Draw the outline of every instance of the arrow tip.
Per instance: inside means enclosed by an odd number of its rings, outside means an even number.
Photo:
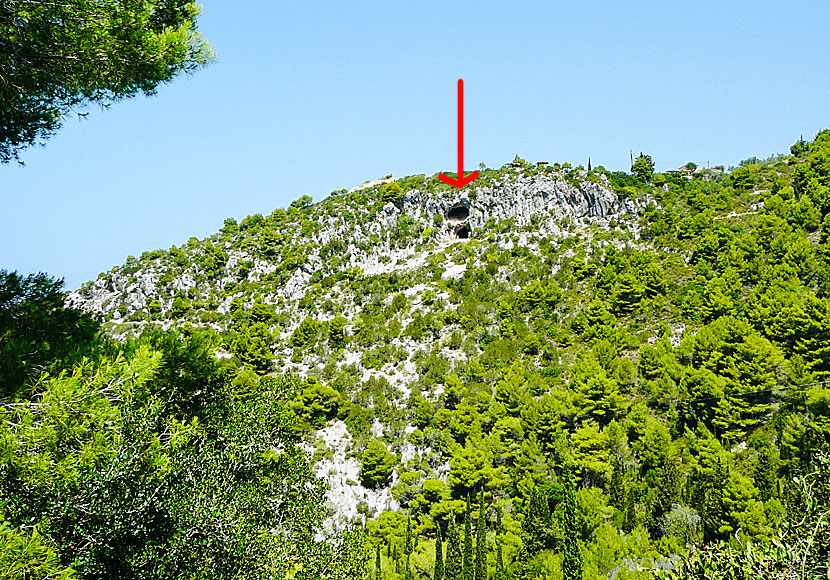
[[[475,171],[464,177],[463,173],[459,174],[458,178],[451,177],[444,174],[439,174],[438,178],[449,185],[458,188],[462,188],[476,179],[480,176],[479,171]]]

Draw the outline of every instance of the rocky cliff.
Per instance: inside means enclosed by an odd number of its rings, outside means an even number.
[[[390,180],[378,180],[373,186],[341,195],[334,195],[310,207],[299,224],[290,220],[264,228],[229,230],[169,251],[146,253],[139,259],[132,258],[69,295],[70,303],[98,313],[117,324],[143,320],[139,313],[161,314],[166,326],[176,324],[172,312],[174,296],[182,294],[208,299],[226,293],[224,301],[207,305],[224,316],[234,295],[225,291],[241,279],[253,283],[276,278],[266,297],[272,302],[278,299],[300,300],[313,275],[330,271],[333,257],[337,258],[335,267],[358,268],[361,272],[375,274],[401,269],[399,263],[421,264],[414,256],[427,245],[487,236],[508,220],[513,231],[527,231],[535,237],[559,238],[578,228],[593,224],[604,227],[612,220],[636,216],[649,200],[623,199],[612,189],[605,174],[589,177],[585,171],[509,168],[484,177],[462,190],[441,186],[436,178],[397,180],[405,188],[399,200],[382,203],[382,187]],[[281,263],[288,248],[297,248],[301,255],[290,272]],[[207,320],[207,324],[219,330],[219,320]],[[263,253],[265,243],[279,246]]]

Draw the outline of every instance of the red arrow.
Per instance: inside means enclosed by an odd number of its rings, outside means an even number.
[[[457,188],[461,188],[468,184],[479,177],[479,172],[475,171],[465,177],[463,173],[464,145],[463,134],[463,79],[458,79],[458,167],[457,178],[452,178],[444,174],[439,174],[438,178],[444,182]]]

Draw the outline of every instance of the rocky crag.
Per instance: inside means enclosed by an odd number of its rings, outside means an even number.
[[[334,195],[311,207],[312,228],[303,228],[294,223],[280,230],[282,244],[302,248],[302,260],[288,278],[275,285],[266,301],[301,299],[313,274],[333,269],[327,263],[333,245],[345,262],[338,261],[337,267],[358,268],[367,275],[399,270],[402,259],[410,269],[419,263],[418,254],[438,244],[484,236],[508,222],[514,231],[528,230],[532,237],[561,238],[589,224],[607,228],[609,221],[636,217],[650,200],[622,199],[610,186],[606,175],[590,181],[586,171],[526,170],[511,169],[460,190],[449,188],[429,188],[436,180],[405,190],[400,198],[381,204],[382,186],[391,180],[378,180],[374,186],[341,196]],[[264,253],[257,246],[263,236],[259,229],[247,232],[228,230],[201,241],[192,240],[186,247],[145,254],[142,259],[128,258],[127,264],[100,275],[98,279],[69,294],[69,303],[100,314],[117,325],[143,320],[136,313],[151,313],[148,304],[158,299],[160,316],[170,326],[176,322],[171,312],[174,298],[179,293],[194,293],[207,298],[242,278],[255,284],[278,270],[277,262],[285,252]],[[402,220],[429,236],[402,240],[393,238]],[[206,272],[206,248],[219,243],[220,264],[208,264],[219,271]],[[234,295],[232,290],[216,311],[225,314]],[[197,259],[182,260],[183,253]]]

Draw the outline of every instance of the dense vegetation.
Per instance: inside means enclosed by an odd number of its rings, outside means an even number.
[[[325,513],[322,481],[313,477],[308,459],[299,448],[293,416],[285,407],[296,387],[287,381],[262,382],[256,398],[234,397],[228,376],[214,358],[209,338],[197,334],[147,331],[141,338],[118,344],[98,335],[96,320],[62,306],[61,284],[42,275],[26,278],[0,271],[0,349],[4,366],[1,378],[4,394],[0,411],[0,575],[4,578],[287,578],[359,578],[364,561],[362,535],[350,531],[314,540]]]
[[[14,384],[4,386],[3,484],[4,554],[34,554],[54,570],[71,565],[81,577],[102,577],[111,565],[140,577],[187,575],[190,565],[209,577],[239,574],[300,576],[277,566],[311,557],[311,566],[364,562],[372,578],[647,578],[662,569],[668,578],[709,578],[728,572],[736,578],[827,577],[830,524],[827,460],[830,443],[830,137],[826,130],[810,142],[798,141],[787,156],[748,160],[727,174],[688,167],[679,173],[655,174],[649,157],[642,154],[632,175],[566,166],[538,167],[518,159],[508,168],[484,170],[475,187],[498,187],[543,174],[581,189],[599,183],[645,208],[601,224],[562,224],[563,236],[539,235],[540,224],[489,220],[466,240],[449,243],[442,213],[421,220],[404,210],[412,200],[451,199],[454,193],[432,177],[417,176],[330,197],[317,205],[305,197],[270,215],[227,220],[221,232],[180,248],[144,253],[81,289],[76,298],[101,301],[106,339],[82,334],[52,359],[14,363]],[[297,447],[299,436],[313,444],[316,430],[340,422],[347,426],[361,473],[351,485],[379,492],[390,486],[399,510],[378,512],[357,506],[366,531],[315,542],[310,533],[322,520],[321,487]],[[301,529],[286,528],[270,501],[304,513]],[[3,349],[13,351],[23,332],[3,325]],[[273,529],[300,539],[290,560]],[[313,460],[330,459],[331,450],[321,445]],[[21,288],[37,285],[11,276]]]

